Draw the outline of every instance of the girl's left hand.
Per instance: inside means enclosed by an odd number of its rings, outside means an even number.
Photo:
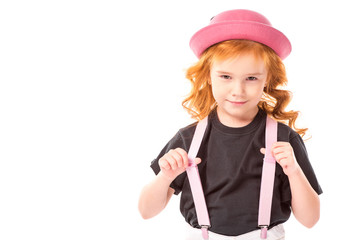
[[[284,172],[287,176],[291,176],[291,175],[296,173],[300,168],[298,164],[294,155],[292,146],[287,142],[277,142],[273,144],[272,149],[272,153],[277,162],[282,168]],[[263,148],[262,147],[261,151],[264,155],[265,153],[265,149]]]

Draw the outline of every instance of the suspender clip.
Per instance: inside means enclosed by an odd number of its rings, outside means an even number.
[[[261,232],[260,237],[262,239],[267,239],[267,235],[268,225],[260,225],[259,227],[261,228]]]
[[[210,227],[210,225],[201,225],[202,236],[204,240],[208,240],[209,239],[208,230]]]

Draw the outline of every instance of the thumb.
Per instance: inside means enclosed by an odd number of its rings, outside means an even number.
[[[197,164],[201,163],[201,159],[199,158],[195,158],[195,163]]]
[[[264,154],[266,153],[266,149],[265,148],[261,148],[260,151],[263,155]]]

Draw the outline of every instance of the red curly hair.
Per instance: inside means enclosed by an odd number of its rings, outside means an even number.
[[[286,75],[285,67],[279,56],[269,47],[260,43],[248,40],[228,40],[214,45],[204,51],[198,62],[189,68],[186,73],[186,78],[189,79],[192,85],[192,89],[189,95],[182,103],[183,106],[194,119],[200,120],[206,117],[217,105],[212,94],[212,88],[210,84],[210,71],[214,61],[220,61],[231,58],[234,58],[240,54],[248,53],[252,53],[259,57],[263,60],[268,72],[267,83],[264,89],[262,98],[258,104],[258,107],[277,120],[286,124],[303,137],[308,128],[295,128],[295,122],[299,113],[298,111],[284,111],[291,100],[292,95],[290,91],[285,90],[280,88],[286,85],[288,81]]]

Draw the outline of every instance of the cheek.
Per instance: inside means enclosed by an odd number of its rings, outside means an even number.
[[[263,93],[264,86],[261,83],[260,85],[254,86],[252,87],[251,91],[251,95],[255,98],[260,99],[262,97]]]
[[[212,84],[212,94],[216,102],[218,102],[219,97],[220,93],[219,94],[218,87],[216,85]]]
[[[213,81],[212,84],[212,92],[213,96],[216,101],[217,102],[221,101],[221,99],[225,98],[227,89],[222,85],[215,81]]]

